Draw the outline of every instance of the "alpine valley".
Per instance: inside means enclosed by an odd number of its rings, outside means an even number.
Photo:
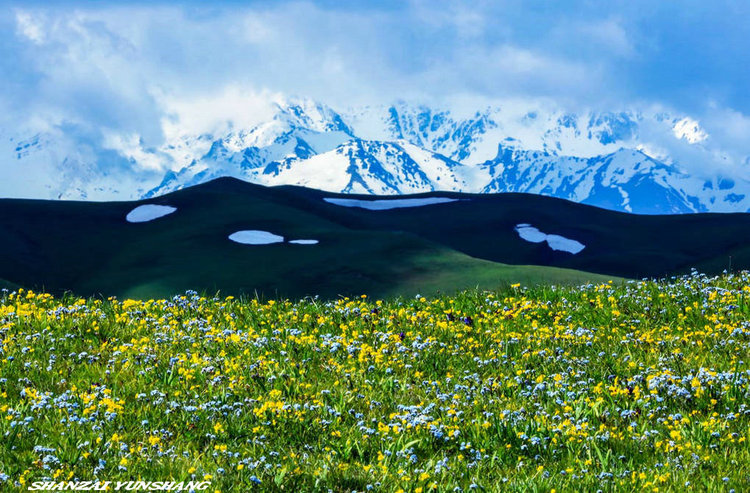
[[[186,131],[166,134],[162,145],[147,147],[139,137],[90,132],[70,123],[26,135],[0,133],[0,158],[9,162],[0,181],[0,197],[87,200],[135,200],[155,197],[222,177],[232,177],[260,185],[296,185],[337,193],[392,195],[445,191],[471,193],[521,192],[555,197],[618,211],[645,214],[664,214],[702,212],[745,212],[750,210],[750,182],[737,173],[699,172],[701,159],[721,159],[721,150],[713,148],[711,137],[691,118],[662,111],[597,113],[571,113],[539,106],[512,104],[490,107],[469,115],[401,102],[392,105],[363,107],[338,111],[309,99],[275,98],[269,118],[248,126],[229,125],[220,132],[191,134]],[[666,140],[674,148],[684,149],[677,157],[663,148]]]

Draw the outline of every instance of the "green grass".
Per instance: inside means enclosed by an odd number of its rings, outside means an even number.
[[[124,217],[138,202],[97,203],[18,200],[0,200],[0,255],[8,261],[0,263],[0,277],[15,284],[60,293],[70,291],[82,295],[164,297],[190,289],[236,295],[243,293],[298,298],[314,294],[324,298],[363,293],[378,297],[419,292],[426,294],[478,287],[492,289],[520,281],[531,284],[597,282],[607,279],[657,277],[689,272],[692,267],[716,274],[729,267],[735,269],[750,268],[750,214],[701,214],[670,216],[641,216],[618,213],[548,197],[519,194],[478,195],[447,193],[424,194],[456,197],[460,201],[424,207],[377,211],[340,207],[321,200],[333,194],[296,187],[263,187],[229,179],[221,179],[146,202],[177,206],[178,212],[149,223],[128,224]],[[587,246],[577,255],[551,250],[545,243],[533,244],[520,239],[513,227],[520,223],[530,223],[541,230],[579,240]],[[226,236],[240,229],[263,229],[290,238],[320,239],[319,246],[282,245],[252,246],[231,243]]]
[[[10,289],[8,290],[18,289],[20,286],[17,285],[4,280],[5,279],[0,279],[0,289]]]
[[[125,216],[136,204],[0,200],[0,232],[6,240],[0,244],[0,254],[13,261],[0,264],[0,276],[25,286],[59,293],[70,291],[83,295],[97,294],[145,298],[167,296],[190,289],[229,294],[257,293],[267,297],[285,296],[297,298],[313,294],[325,297],[363,293],[379,296],[417,292],[450,292],[471,287],[495,288],[519,281],[573,283],[611,279],[616,277],[584,273],[569,269],[506,265],[494,260],[479,259],[399,226],[390,228],[365,224],[349,224],[360,213],[324,203],[316,192],[303,189],[266,188],[229,180],[217,181],[150,201],[174,205],[179,211],[156,221],[138,224],[126,223]],[[281,244],[254,246],[236,244],[226,239],[229,234],[242,229],[270,230],[287,238],[317,238],[321,244],[312,246]]]
[[[449,296],[410,298],[279,301],[185,296],[149,302],[51,297],[23,292],[0,296],[0,332],[2,339],[0,410],[0,490],[14,492],[42,480],[173,481],[210,480],[210,491],[441,491],[644,491],[744,491],[750,482],[750,304],[750,272],[712,278],[696,275],[665,282],[605,283],[580,287],[508,287],[496,292],[472,290]]]

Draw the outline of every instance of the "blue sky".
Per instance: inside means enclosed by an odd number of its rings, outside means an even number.
[[[750,138],[750,1],[612,1],[580,0],[558,1],[414,1],[342,2],[330,0],[313,2],[212,2],[209,8],[198,2],[178,4],[142,2],[33,2],[5,3],[0,18],[0,103],[4,127],[22,121],[40,125],[72,124],[136,132],[156,144],[160,138],[165,99],[204,99],[231,86],[236,94],[247,90],[262,94],[279,92],[315,98],[336,106],[388,102],[398,98],[437,102],[458,97],[478,106],[502,98],[548,98],[573,111],[583,107],[603,109],[660,105],[710,123],[713,135],[724,135],[725,146],[742,145]]]

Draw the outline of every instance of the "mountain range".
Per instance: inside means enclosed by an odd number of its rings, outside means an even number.
[[[273,102],[271,116],[246,128],[229,127],[214,133],[172,135],[157,147],[147,147],[137,136],[125,137],[109,134],[105,139],[71,124],[28,136],[0,135],[1,172],[0,197],[93,200],[130,200],[150,198],[227,176],[262,185],[296,185],[337,193],[392,195],[445,191],[472,193],[522,192],[550,196],[618,211],[646,214],[663,214],[704,212],[745,212],[750,210],[750,182],[737,176],[696,172],[700,164],[679,162],[648,139],[653,135],[672,140],[699,158],[717,154],[707,133],[691,118],[659,112],[569,113],[512,106],[491,108],[469,115],[401,102],[388,106],[370,106],[338,112],[328,106],[306,99],[279,99]]]

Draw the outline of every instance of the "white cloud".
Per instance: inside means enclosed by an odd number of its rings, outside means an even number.
[[[170,94],[162,94],[156,98],[166,114],[161,120],[162,127],[166,137],[172,138],[182,135],[195,135],[224,132],[234,129],[250,128],[273,117],[274,113],[274,103],[281,98],[281,94],[268,91],[258,91],[233,84],[222,88],[215,93],[186,95],[180,97]]]
[[[587,38],[585,41],[596,44],[599,49],[604,48],[613,54],[625,57],[631,56],[635,54],[635,47],[627,32],[617,20],[613,19],[608,19],[603,21],[583,24],[578,27],[579,31]]]
[[[165,171],[169,165],[168,160],[165,156],[159,153],[146,151],[143,146],[143,142],[141,138],[138,134],[132,134],[126,135],[115,133],[111,131],[105,131],[103,136],[102,147],[116,151],[121,155],[128,159],[137,166],[145,170],[158,171]]]
[[[417,12],[434,12],[423,18],[410,11],[404,14],[325,9],[306,2],[259,8],[220,9],[199,15],[177,7],[112,7],[58,11],[45,17],[20,10],[18,14],[29,40],[46,40],[28,51],[31,75],[42,74],[35,96],[44,107],[78,102],[70,93],[82,89],[89,93],[78,109],[67,107],[72,112],[89,109],[111,118],[144,119],[133,112],[147,111],[155,88],[165,93],[214,92],[233,84],[313,97],[336,105],[382,102],[405,97],[443,97],[464,91],[478,91],[491,95],[527,94],[529,90],[558,95],[578,86],[587,73],[590,87],[597,81],[597,68],[511,43],[489,43],[482,38],[487,20],[480,10],[456,4],[444,12],[426,7]],[[90,106],[101,98],[123,107],[119,110]],[[493,24],[493,32],[503,27]],[[460,42],[449,41],[457,35]]]
[[[719,131],[725,137],[735,143],[744,143],[750,152],[750,116],[744,114],[736,110],[729,108],[716,108],[715,112],[709,113],[713,125],[717,126]]]
[[[0,83],[0,117],[16,126],[45,130],[73,123],[148,168],[175,167],[186,154],[176,151],[164,156],[152,151],[185,135],[197,135],[253,125],[271,115],[273,101],[281,94],[307,96],[337,107],[390,102],[397,99],[450,103],[460,114],[469,115],[501,100],[510,111],[553,106],[583,113],[588,109],[611,110],[616,106],[646,111],[652,100],[647,87],[634,101],[626,74],[628,63],[642,63],[642,74],[658,82],[661,77],[645,59],[650,52],[641,52],[645,31],[634,26],[640,18],[651,15],[638,9],[588,8],[580,16],[570,4],[538,10],[522,6],[526,2],[431,2],[416,0],[404,7],[326,8],[307,2],[253,4],[249,7],[219,5],[213,8],[135,5],[20,9],[5,13],[13,57],[0,64],[6,76]],[[685,122],[674,131],[668,126],[640,129],[643,148],[693,163],[705,159],[695,142],[727,150],[719,161],[745,163],[750,153],[750,120],[745,113],[724,106],[689,112],[700,125],[697,130]],[[687,117],[686,111],[669,104],[671,113]],[[648,49],[660,49],[656,41]]]
[[[278,32],[272,28],[263,16],[249,13],[241,17],[240,25],[235,34],[241,39],[244,39],[251,43],[258,44],[272,42],[278,42]]]
[[[412,15],[416,22],[422,23],[430,27],[439,29],[446,28],[453,30],[461,38],[478,38],[486,31],[488,18],[483,14],[483,9],[479,0],[468,4],[457,2],[437,2],[433,0],[415,0],[411,2]],[[494,29],[501,27],[496,25]]]
[[[498,67],[508,74],[521,74],[548,79],[553,77],[562,83],[578,80],[584,76],[585,69],[582,65],[557,58],[549,57],[534,51],[514,46],[506,45],[492,52]]]
[[[656,160],[667,163],[671,163],[671,158],[667,150],[652,143],[639,143],[636,147],[637,150]]]
[[[15,16],[17,32],[31,41],[36,44],[42,44],[45,37],[41,20],[31,13],[17,9]]]

